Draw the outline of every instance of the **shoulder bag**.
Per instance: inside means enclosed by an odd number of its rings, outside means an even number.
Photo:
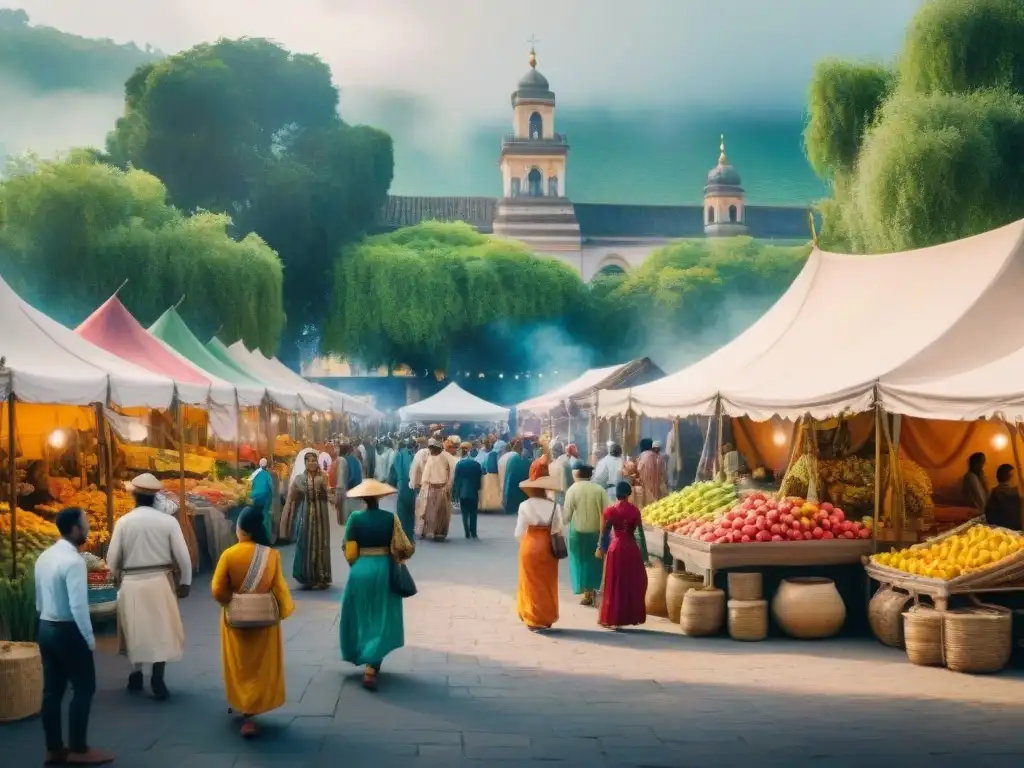
[[[270,556],[270,548],[257,544],[245,580],[240,590],[234,594],[225,611],[225,618],[228,626],[237,629],[260,629],[277,625],[280,620],[280,610],[276,599],[271,592],[259,593],[254,592],[264,576]]]
[[[557,501],[553,504],[552,514],[549,523],[549,529],[552,555],[558,560],[564,559],[568,557],[568,549],[565,537],[561,532],[554,532],[552,528],[554,519],[558,512],[558,504]]]
[[[393,530],[390,562],[389,585],[392,592],[402,598],[408,598],[416,595],[418,591],[417,587],[406,564],[398,560],[395,544],[395,540],[400,537],[405,538],[401,528],[401,524],[396,515],[393,522]]]

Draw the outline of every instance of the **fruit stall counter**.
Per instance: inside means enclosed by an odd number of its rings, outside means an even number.
[[[866,539],[855,539],[764,542],[732,544],[719,544],[668,534],[667,545],[672,558],[684,564],[685,570],[691,573],[712,573],[719,570],[749,567],[780,566],[797,566],[801,567],[857,564],[873,550],[873,543]]]
[[[643,532],[646,542],[646,547],[649,555],[667,561],[670,557],[667,545],[667,536],[665,530],[659,527],[644,523],[643,526]]]

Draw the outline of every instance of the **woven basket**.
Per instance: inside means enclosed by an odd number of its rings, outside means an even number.
[[[1012,613],[1007,609],[995,606],[981,606],[945,611],[942,616],[942,635],[944,662],[951,671],[969,673],[992,673],[1001,670],[1009,662],[1012,650]]]
[[[763,597],[763,591],[762,574],[758,572],[734,572],[728,574],[727,578],[729,599],[739,601],[760,601]]]
[[[666,600],[667,574],[663,565],[659,563],[646,567],[648,584],[645,599],[646,613],[650,616],[668,617],[668,612]]]
[[[725,620],[725,593],[719,589],[713,589],[700,588],[687,591],[684,596],[680,617],[680,627],[683,634],[690,636],[708,636],[716,634],[721,630]]]
[[[888,587],[883,587],[878,590],[869,603],[868,614],[870,626],[876,638],[885,645],[898,648],[904,648],[904,622],[903,615],[908,603],[912,600],[912,596]]]
[[[728,628],[731,639],[740,641],[763,641],[767,635],[768,623],[768,605],[766,600],[744,600],[730,599],[727,604],[728,610]]]
[[[929,606],[915,605],[903,613],[905,645],[909,661],[915,665],[928,666],[939,666],[943,665],[942,640],[942,613]]]
[[[43,690],[43,675],[41,658],[38,646],[34,643],[4,642],[0,644],[0,722],[10,722],[37,715],[41,709]]]
[[[667,617],[674,623],[679,623],[683,601],[686,593],[691,589],[700,588],[703,584],[703,578],[692,574],[682,572],[669,574],[666,589],[666,595]]]

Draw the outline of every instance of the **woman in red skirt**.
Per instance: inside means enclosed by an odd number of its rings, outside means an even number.
[[[628,482],[622,481],[616,485],[616,503],[605,509],[602,519],[602,539],[609,528],[614,533],[606,554],[604,585],[600,609],[599,622],[602,626],[613,629],[624,626],[644,624],[646,620],[645,595],[647,587],[647,576],[642,553],[635,536],[636,531],[641,525],[641,514],[639,509],[628,501],[633,489]],[[600,547],[596,554],[600,558],[602,554]]]

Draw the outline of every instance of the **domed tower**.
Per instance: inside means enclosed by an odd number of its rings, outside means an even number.
[[[500,157],[503,191],[496,207],[493,231],[495,235],[522,241],[538,252],[560,254],[579,251],[581,247],[580,231],[573,206],[566,194],[566,169],[569,146],[565,136],[555,132],[555,94],[551,91],[548,80],[537,70],[536,50],[531,46],[528,70],[511,96],[513,115],[513,132],[504,137],[501,144]]]
[[[747,228],[745,222],[745,196],[739,173],[726,159],[724,135],[721,137],[719,162],[707,175],[707,181],[704,190],[704,231],[707,236],[733,236],[747,234]]]

